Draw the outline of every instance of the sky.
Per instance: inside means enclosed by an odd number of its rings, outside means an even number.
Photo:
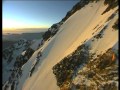
[[[30,0],[3,0],[2,5],[2,24],[3,32],[9,30],[24,28],[48,28],[53,24],[58,22],[62,20],[61,19],[65,16],[68,11],[72,9],[72,8],[79,0],[48,0],[49,1],[45,0],[34,0],[36,1]]]

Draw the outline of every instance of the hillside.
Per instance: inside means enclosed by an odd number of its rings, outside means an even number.
[[[15,74],[12,78],[11,83],[9,80],[5,80],[5,84],[3,86],[3,90],[11,90],[11,88],[13,88],[17,90],[85,90],[86,86],[89,90],[99,90],[102,88],[108,88],[103,90],[118,90],[118,62],[118,27],[117,29],[118,21],[118,10],[117,1],[109,0],[112,2],[107,2],[107,0],[82,0],[74,6],[59,23],[53,24],[43,36],[43,38],[39,40],[34,41],[33,40],[29,46],[29,50],[27,47],[25,55],[23,51],[23,60],[25,60],[22,64],[16,66],[15,68],[19,68],[22,72],[22,74],[20,77],[16,77],[16,72],[12,72]],[[20,57],[17,61],[21,61]],[[26,61],[25,59],[25,57],[27,57]],[[112,85],[113,87],[110,86]]]

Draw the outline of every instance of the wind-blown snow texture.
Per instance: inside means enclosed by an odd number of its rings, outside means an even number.
[[[69,89],[65,88],[70,86],[67,84],[63,84],[59,87],[56,75],[53,72],[53,67],[55,66],[63,60],[67,56],[72,57],[74,51],[77,50],[77,47],[83,45],[83,44],[88,45],[90,49],[89,52],[91,54],[95,53],[94,58],[91,58],[88,60],[93,61],[97,56],[97,62],[100,60],[99,56],[103,55],[110,51],[107,49],[113,48],[114,53],[117,53],[118,47],[118,30],[116,30],[112,27],[118,18],[118,11],[115,11],[119,8],[117,7],[111,9],[103,14],[102,14],[106,9],[109,6],[104,4],[104,0],[100,0],[97,2],[90,2],[82,7],[78,10],[77,10],[64,21],[64,20],[58,23],[49,29],[49,31],[44,34],[42,39],[34,41],[33,42],[31,46],[30,44],[30,53],[31,53],[33,49],[33,52],[29,58],[26,63],[23,64],[21,68],[22,72],[22,73],[21,77],[17,78],[15,83],[15,81],[14,80],[10,83],[6,82],[7,83],[2,86],[7,89],[6,84],[8,84],[8,90],[10,90],[10,88],[16,88],[16,90],[67,90]],[[83,63],[79,68],[77,67],[78,71],[77,69],[76,75],[73,74],[74,78],[71,83],[72,83],[72,90],[76,90],[76,84],[78,89],[79,87],[80,89],[79,85],[81,85],[82,81],[86,81],[84,83],[88,86],[92,84],[96,85],[97,79],[99,78],[103,79],[102,77],[96,74],[96,75],[95,79],[89,80],[84,74],[82,74],[87,72],[87,70],[91,73],[89,69],[85,66],[83,65],[85,64],[89,66],[92,64]],[[116,14],[113,17],[108,20],[108,19],[112,14]],[[113,78],[115,78],[116,82],[118,82],[116,78],[117,78],[117,76]],[[113,82],[115,81],[110,81],[107,83]],[[93,89],[96,90],[97,86]],[[25,54],[25,50],[22,54]],[[80,76],[79,72],[80,73],[83,72]],[[104,88],[101,85],[100,88]],[[96,67],[98,63],[96,64],[95,68]],[[103,86],[105,85],[104,81]],[[96,80],[96,82],[93,81]],[[99,85],[99,80],[98,83]],[[67,82],[62,82],[65,83]]]

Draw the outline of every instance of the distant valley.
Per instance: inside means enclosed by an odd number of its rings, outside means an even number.
[[[40,39],[44,33],[45,32],[41,32],[37,33],[29,33],[15,34],[6,34],[2,36],[2,40],[3,44],[2,42],[3,49],[4,49],[12,45],[18,41],[18,40],[23,39],[29,40]]]

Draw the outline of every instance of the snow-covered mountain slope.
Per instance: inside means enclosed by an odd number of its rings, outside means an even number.
[[[85,40],[87,41],[93,38],[93,36],[99,32],[104,28],[104,26],[108,25],[107,29],[105,30],[103,38],[98,41],[97,40],[93,43],[91,44],[92,52],[97,52],[97,51],[101,52],[102,51],[103,53],[108,49],[112,47],[117,41],[118,43],[118,31],[112,31],[112,26],[115,22],[116,19],[118,19],[118,15],[116,15],[114,19],[113,19],[107,23],[106,22],[109,16],[110,16],[114,13],[117,8],[115,8],[106,13],[102,15],[100,14],[105,10],[107,6],[103,5],[104,1],[103,0],[96,3],[90,3],[81,9],[77,11],[70,17],[66,20],[60,28],[57,34],[50,40],[48,45],[44,48],[43,49],[42,54],[43,52],[43,56],[41,58],[43,61],[31,78],[28,78],[23,87],[23,90],[49,90],[59,90],[59,87],[55,84],[57,83],[54,75],[52,69],[52,67],[56,64],[63,58],[74,51],[79,45],[83,44]],[[97,28],[95,29],[94,29],[97,25],[102,26],[97,32],[95,32]],[[91,34],[94,33],[96,33],[95,34]]]
[[[100,0],[93,2],[95,0],[87,0],[89,1],[93,1],[84,5],[87,1],[85,3],[85,0],[81,0],[82,5],[80,9],[74,11],[74,9],[70,11],[74,13],[69,16],[65,21],[65,19],[58,23],[54,25],[43,35],[43,39],[39,40],[33,45],[31,45],[31,48],[35,51],[27,62],[21,67],[22,73],[21,77],[16,80],[20,83],[14,85],[14,87],[15,85],[17,90],[62,90],[69,90],[67,89],[62,88],[61,83],[64,87],[65,83],[64,78],[59,85],[58,77],[62,74],[60,70],[55,68],[60,65],[58,64],[60,63],[64,64],[65,63],[61,61],[66,57],[68,56],[72,57],[73,53],[78,47],[84,45],[82,44],[88,45],[90,49],[88,54],[90,53],[92,54],[95,53],[95,54],[94,58],[89,59],[94,61],[94,60],[98,55],[106,53],[110,48],[114,48],[115,52],[118,48],[117,49],[118,39],[118,30],[116,30],[113,26],[118,18],[118,10],[117,12],[118,7],[113,8],[109,10],[107,8],[109,7],[108,3],[107,5],[104,4],[106,0]],[[78,78],[78,77],[80,77],[75,75],[74,80],[71,80],[73,84],[80,82]],[[61,64],[61,68],[63,72],[66,69],[64,69]],[[77,67],[75,67],[79,70],[78,71],[83,69]],[[84,68],[84,63],[82,63],[81,67],[83,66]],[[85,70],[83,70],[84,73],[88,72]],[[73,86],[72,90],[76,90]],[[78,56],[82,58],[81,54]],[[71,61],[70,65],[72,64],[74,65]],[[87,58],[88,55],[84,57]],[[88,66],[90,65],[92,64],[88,64]],[[56,71],[58,72],[54,72],[54,70]],[[57,66],[54,68],[52,67]],[[112,17],[112,18],[109,17],[113,16]],[[96,60],[99,61],[99,59]],[[86,61],[85,64],[87,64]],[[63,77],[65,77],[64,74]],[[108,11],[105,10],[107,9]],[[83,50],[84,51],[87,49]]]

